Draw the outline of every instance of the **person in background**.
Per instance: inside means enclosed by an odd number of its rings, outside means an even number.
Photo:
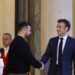
[[[0,54],[0,75],[4,74],[3,73],[3,70],[4,66],[3,59],[1,57],[1,51]]]
[[[74,61],[74,74],[73,75],[75,75],[75,39],[72,37],[68,35],[68,31],[70,30],[70,22],[66,19],[59,19],[57,22],[57,34],[59,35],[50,39],[45,53],[42,57],[41,62],[45,65],[50,58],[50,62],[49,60],[50,63],[48,73],[48,75],[72,75],[72,65],[72,61]]]
[[[19,27],[17,28],[18,32],[17,35],[12,42],[10,46],[9,52],[8,55],[8,60],[6,68],[6,75],[28,75],[29,69],[30,71],[30,66],[33,66],[34,68],[38,68],[42,69],[44,65],[35,59],[33,55],[32,54],[31,50],[28,43],[28,37],[30,36],[31,32],[31,27],[29,23],[25,22],[21,22],[21,23],[17,25]]]
[[[3,71],[3,75],[5,75],[5,69],[7,64],[8,54],[9,49],[12,39],[12,37],[10,33],[4,33],[2,37],[3,48],[1,48],[0,52],[1,50],[1,58],[3,59],[4,65]]]

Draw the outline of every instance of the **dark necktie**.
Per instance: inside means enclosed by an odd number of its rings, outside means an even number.
[[[58,60],[58,64],[61,68],[62,66],[62,48],[63,42],[63,38],[60,38],[59,50]]]

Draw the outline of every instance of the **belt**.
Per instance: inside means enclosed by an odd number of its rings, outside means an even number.
[[[54,66],[59,67],[59,65],[57,64]]]

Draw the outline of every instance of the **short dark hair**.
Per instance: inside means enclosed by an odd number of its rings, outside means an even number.
[[[21,21],[23,22],[20,22],[17,26],[17,32],[21,30],[23,27],[27,27],[31,25],[27,22]]]
[[[71,26],[69,21],[66,19],[60,19],[56,22],[61,23],[61,22],[65,23],[65,26],[68,27],[68,31],[69,31]]]

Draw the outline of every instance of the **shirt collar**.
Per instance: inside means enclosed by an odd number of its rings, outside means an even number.
[[[63,38],[65,41],[67,39],[68,35],[67,33],[66,35],[62,37],[60,35],[59,38]]]
[[[7,47],[2,48],[5,50],[9,50],[9,47],[5,48]]]

